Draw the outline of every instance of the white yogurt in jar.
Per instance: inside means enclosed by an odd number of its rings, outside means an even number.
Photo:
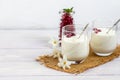
[[[91,41],[90,42],[91,48],[95,51],[93,52],[101,53],[105,54],[106,52],[106,54],[109,53],[113,52],[117,45],[116,33],[115,30],[111,30],[109,33],[105,33],[108,31],[108,28],[98,28],[102,31],[101,32],[95,33],[93,32],[91,36]]]
[[[89,52],[89,43],[87,37],[87,36],[82,35],[79,39],[79,35],[75,36],[73,36],[69,38],[68,38],[64,36],[62,39],[62,54],[65,54],[67,56],[68,60],[75,61],[79,61],[83,60],[88,56]]]

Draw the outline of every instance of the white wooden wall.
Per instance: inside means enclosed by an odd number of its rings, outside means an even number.
[[[58,11],[64,8],[74,7],[76,14],[74,15],[75,21],[78,25],[78,23],[81,24],[90,22],[97,19],[97,20],[101,19],[102,20],[108,20],[112,22],[119,18],[120,18],[120,0],[68,0],[70,1],[66,0],[0,0],[0,28],[3,29],[13,29],[11,28],[18,29],[22,29],[20,28],[29,29],[47,28],[55,28],[59,26],[60,14],[59,16]]]

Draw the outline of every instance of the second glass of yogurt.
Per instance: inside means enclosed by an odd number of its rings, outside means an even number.
[[[102,27],[99,25],[96,26],[95,25],[91,34],[91,38],[90,43],[91,48],[92,48],[96,55],[101,56],[107,56],[111,55],[116,48],[117,46],[117,33],[116,35],[117,29],[116,31],[117,27],[116,26],[110,30],[111,26],[102,26]]]
[[[63,27],[62,40],[62,47],[61,45],[62,49],[62,55],[66,55],[68,60],[71,61],[75,61],[81,63],[88,57],[89,53],[89,40],[87,32],[87,31],[86,29],[83,33],[83,30],[84,26],[80,25],[67,25]]]

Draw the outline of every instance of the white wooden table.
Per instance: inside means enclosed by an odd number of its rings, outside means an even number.
[[[40,55],[47,54],[45,53],[50,53],[52,50],[48,44],[49,43],[47,43],[50,38],[50,36],[57,36],[57,30],[0,30],[0,80],[120,80],[120,58],[118,58],[112,61],[98,67],[85,71],[85,72],[78,75],[67,74],[67,73],[57,71],[47,68],[35,61],[35,58]]]

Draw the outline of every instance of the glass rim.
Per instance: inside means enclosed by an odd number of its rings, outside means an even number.
[[[69,24],[71,25],[67,25],[63,26],[62,30],[65,30],[66,27],[71,26],[75,26],[75,29],[78,30],[78,28],[81,32],[83,30],[86,25],[87,24]],[[88,27],[87,26],[86,30],[92,29],[89,24]],[[67,30],[66,29],[66,31],[67,31]]]

